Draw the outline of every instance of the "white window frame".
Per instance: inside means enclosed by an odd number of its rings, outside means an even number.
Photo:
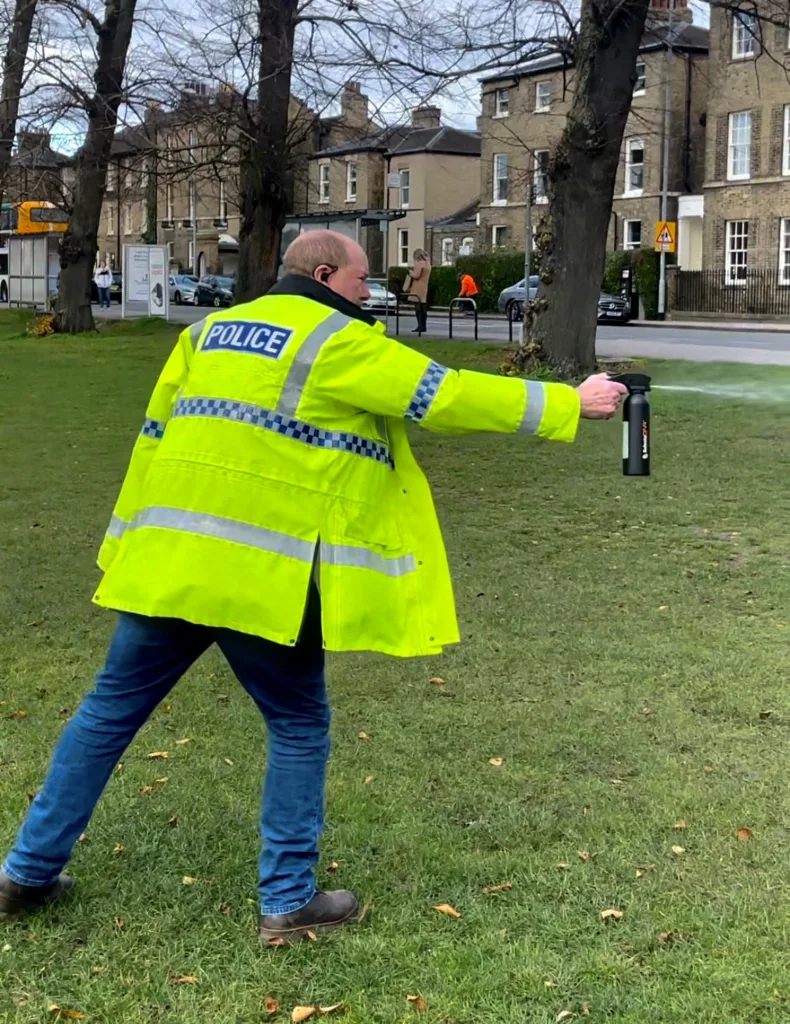
[[[448,266],[453,264],[454,239],[451,237],[442,239],[441,246],[441,262],[443,266]]]
[[[623,246],[623,250],[639,250],[642,246],[642,238],[643,234],[642,229],[642,223],[641,219],[628,219],[624,221]],[[640,225],[640,236],[638,244],[635,244],[629,237],[629,230],[631,225],[638,224]]]
[[[118,174],[118,164],[109,161],[107,171],[106,190],[109,192],[115,192],[117,188]]]
[[[745,287],[748,273],[749,233],[749,220],[739,220],[737,221],[727,221],[725,227],[725,285],[733,287]],[[743,268],[744,273],[741,275],[737,273],[738,268]],[[746,243],[739,246],[734,244],[739,240]]]
[[[641,137],[632,137],[626,140],[625,155],[625,165],[624,196],[631,197],[637,197],[642,195],[644,191],[645,159],[645,146]],[[632,172],[635,167],[641,167],[641,186],[632,186]],[[642,151],[642,160],[638,163],[633,162],[633,155],[634,151]]]
[[[174,221],[174,192],[172,183],[168,183],[166,186],[166,219],[171,222]]]
[[[790,286],[790,217],[780,218],[779,227],[779,239],[778,282],[780,286],[786,287]]]
[[[106,234],[114,236],[116,233],[116,226],[115,222],[116,220],[115,213],[116,213],[114,205],[107,206],[107,229]]]
[[[732,44],[731,55],[733,60],[751,59],[757,55],[757,19],[755,15],[744,13],[734,13],[732,24]]]
[[[495,111],[494,118],[504,118],[509,116],[510,112],[510,90],[506,88],[496,89],[494,96]]]
[[[130,160],[123,165],[123,186],[126,190],[131,191],[133,190],[134,173],[133,168],[132,161]]]
[[[534,191],[534,200],[536,205],[548,204],[548,162],[550,158],[550,150],[535,150],[533,154],[533,178],[532,183]],[[545,190],[539,194],[538,191],[538,180],[545,176]],[[545,154],[547,160],[545,169],[542,173],[539,160]]]
[[[324,161],[319,164],[319,168],[318,203],[327,205],[330,201],[331,166],[330,161]]]
[[[196,256],[194,242],[191,237],[188,242],[188,265],[190,269],[190,273],[194,276],[197,276],[197,269],[195,265],[195,258]]]
[[[197,215],[197,206],[196,183],[193,177],[189,182],[188,193],[188,200],[189,214],[188,218],[193,224],[196,223]]]
[[[732,181],[748,180],[751,176],[751,152],[752,130],[752,112],[748,110],[729,113],[728,125],[727,172],[727,180]],[[735,126],[737,118],[746,118],[744,124],[748,125],[748,138],[737,143],[738,148],[746,148],[746,170],[735,170],[735,156],[736,144],[734,140],[735,132],[741,130]]]
[[[503,225],[492,225],[492,250],[497,251],[505,247],[504,243],[499,241],[499,232],[503,233],[507,231],[507,225]]]
[[[134,230],[133,219],[133,205],[130,201],[123,205],[122,211],[123,213],[123,235],[132,235]]]
[[[346,165],[346,202],[353,203],[357,202],[358,190],[358,165],[356,161],[348,161]]]
[[[551,80],[542,80],[535,83],[535,113],[546,113],[550,112],[551,106]],[[544,100],[544,90],[546,94]]]
[[[410,168],[403,168],[399,170],[400,176],[400,207],[403,209],[408,209],[410,204]]]
[[[645,61],[637,61],[636,68],[637,79],[634,86],[633,96],[636,97],[645,95],[646,91],[646,74],[647,70]],[[640,75],[640,68],[642,69]]]
[[[228,218],[228,205],[227,198],[226,183],[224,180],[220,179],[218,183],[219,190],[218,203],[218,219],[227,222]]]
[[[508,154],[497,153],[493,157],[493,205],[498,206],[502,206],[506,205],[508,201],[509,181],[509,161]],[[504,174],[501,172],[504,165]]]
[[[398,229],[398,254],[400,266],[408,266],[409,262],[409,229]]]
[[[472,255],[474,252],[474,248],[475,240],[473,236],[466,236],[462,238],[461,247],[459,251],[459,255]]]
[[[784,106],[783,129],[782,156],[782,172],[784,176],[790,176],[790,104]]]

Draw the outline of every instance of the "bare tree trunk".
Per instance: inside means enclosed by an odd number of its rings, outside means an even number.
[[[530,319],[527,345],[516,356],[517,365],[523,367],[537,355],[567,375],[594,369],[597,308],[604,268],[607,236],[623,135],[631,103],[639,45],[644,31],[649,0],[584,0],[576,50],[574,93],[568,119],[549,168],[549,213],[540,226],[538,241],[540,284],[537,300],[526,314]]]
[[[97,249],[97,239],[111,146],[117,122],[117,115],[123,92],[123,81],[135,14],[136,0],[107,0],[104,21],[95,25],[98,36],[96,69],[94,75],[95,90],[88,109],[88,126],[85,140],[77,155],[73,206],[68,228],[62,239],[60,261],[61,270],[56,308],[59,330],[66,333],[75,333],[95,329],[90,303],[90,287]]]
[[[236,302],[249,301],[265,293],[276,281],[282,232],[289,209],[289,191],[288,120],[297,0],[259,0],[259,65],[257,99],[249,128],[242,137],[240,179],[240,201],[241,223],[239,245],[239,264],[235,297]]]
[[[15,132],[24,77],[24,68],[37,4],[37,0],[16,0],[12,25],[3,64],[2,88],[0,94],[0,203],[5,190]]]

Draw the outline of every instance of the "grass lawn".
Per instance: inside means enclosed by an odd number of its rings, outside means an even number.
[[[130,748],[71,864],[79,886],[72,901],[29,920],[0,924],[0,1020],[13,1024],[52,1021],[51,1003],[108,1024],[252,1024],[287,1021],[295,1004],[346,1004],[346,1024],[550,1024],[567,1009],[581,1020],[656,1024],[790,1021],[790,817],[788,813],[790,506],[787,394],[790,370],[668,363],[648,366],[656,382],[746,384],[767,396],[764,403],[655,391],[652,478],[624,479],[620,471],[620,423],[583,424],[577,444],[568,447],[516,437],[443,438],[414,429],[415,449],[433,485],[454,573],[464,643],[436,659],[402,661],[370,655],[334,656],[330,664],[334,741],[320,882],[355,888],[372,906],[362,926],[291,950],[262,950],[256,937],[255,877],[258,807],[266,734],[255,709],[213,651],[180,684]],[[98,338],[31,340],[6,313],[0,325],[0,846],[7,849],[64,722],[102,661],[114,617],[89,603],[97,577],[94,560],[150,390],[174,336],[161,326],[110,325]],[[501,353],[482,346],[422,343],[423,350],[454,365],[494,367]],[[459,909],[458,920],[431,909],[442,902]],[[277,999],[282,1010],[268,1017],[265,997]],[[623,912],[621,921],[600,919],[607,908]],[[167,763],[148,761],[148,752],[165,750]],[[405,1000],[422,995],[427,1013]],[[767,400],[784,388],[785,404]]]

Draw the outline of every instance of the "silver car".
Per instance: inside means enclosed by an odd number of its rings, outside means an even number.
[[[500,294],[497,305],[498,311],[516,319],[520,318],[525,298],[525,281],[523,277],[519,282],[503,290]],[[538,275],[530,275],[529,302],[536,298],[539,281]]]
[[[371,311],[385,311],[388,307],[393,311],[397,305],[397,299],[396,295],[389,291],[383,283],[376,281],[368,281],[368,288],[370,292],[370,297],[362,302],[362,308]]]
[[[177,305],[184,304],[194,304],[196,288],[199,279],[191,275],[171,275],[169,279],[169,293],[170,301]]]
[[[597,311],[597,319],[599,323],[609,322],[628,323],[630,319],[630,313],[628,304],[622,297],[600,293]],[[524,278],[517,283],[503,290],[500,294],[498,301],[498,311],[504,313],[513,320],[519,321],[523,318],[524,290]],[[539,281],[538,275],[530,275],[529,302],[536,298]]]

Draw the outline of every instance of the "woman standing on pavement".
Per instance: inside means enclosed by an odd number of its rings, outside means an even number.
[[[99,305],[100,308],[110,308],[110,299],[112,280],[112,274],[105,261],[102,261],[99,267],[95,273],[94,280],[97,288]]]
[[[415,249],[413,253],[413,266],[409,268],[409,274],[406,285],[408,300],[416,304],[416,313],[417,325],[412,333],[423,333],[427,331],[428,286],[432,268],[427,253],[422,249]]]

